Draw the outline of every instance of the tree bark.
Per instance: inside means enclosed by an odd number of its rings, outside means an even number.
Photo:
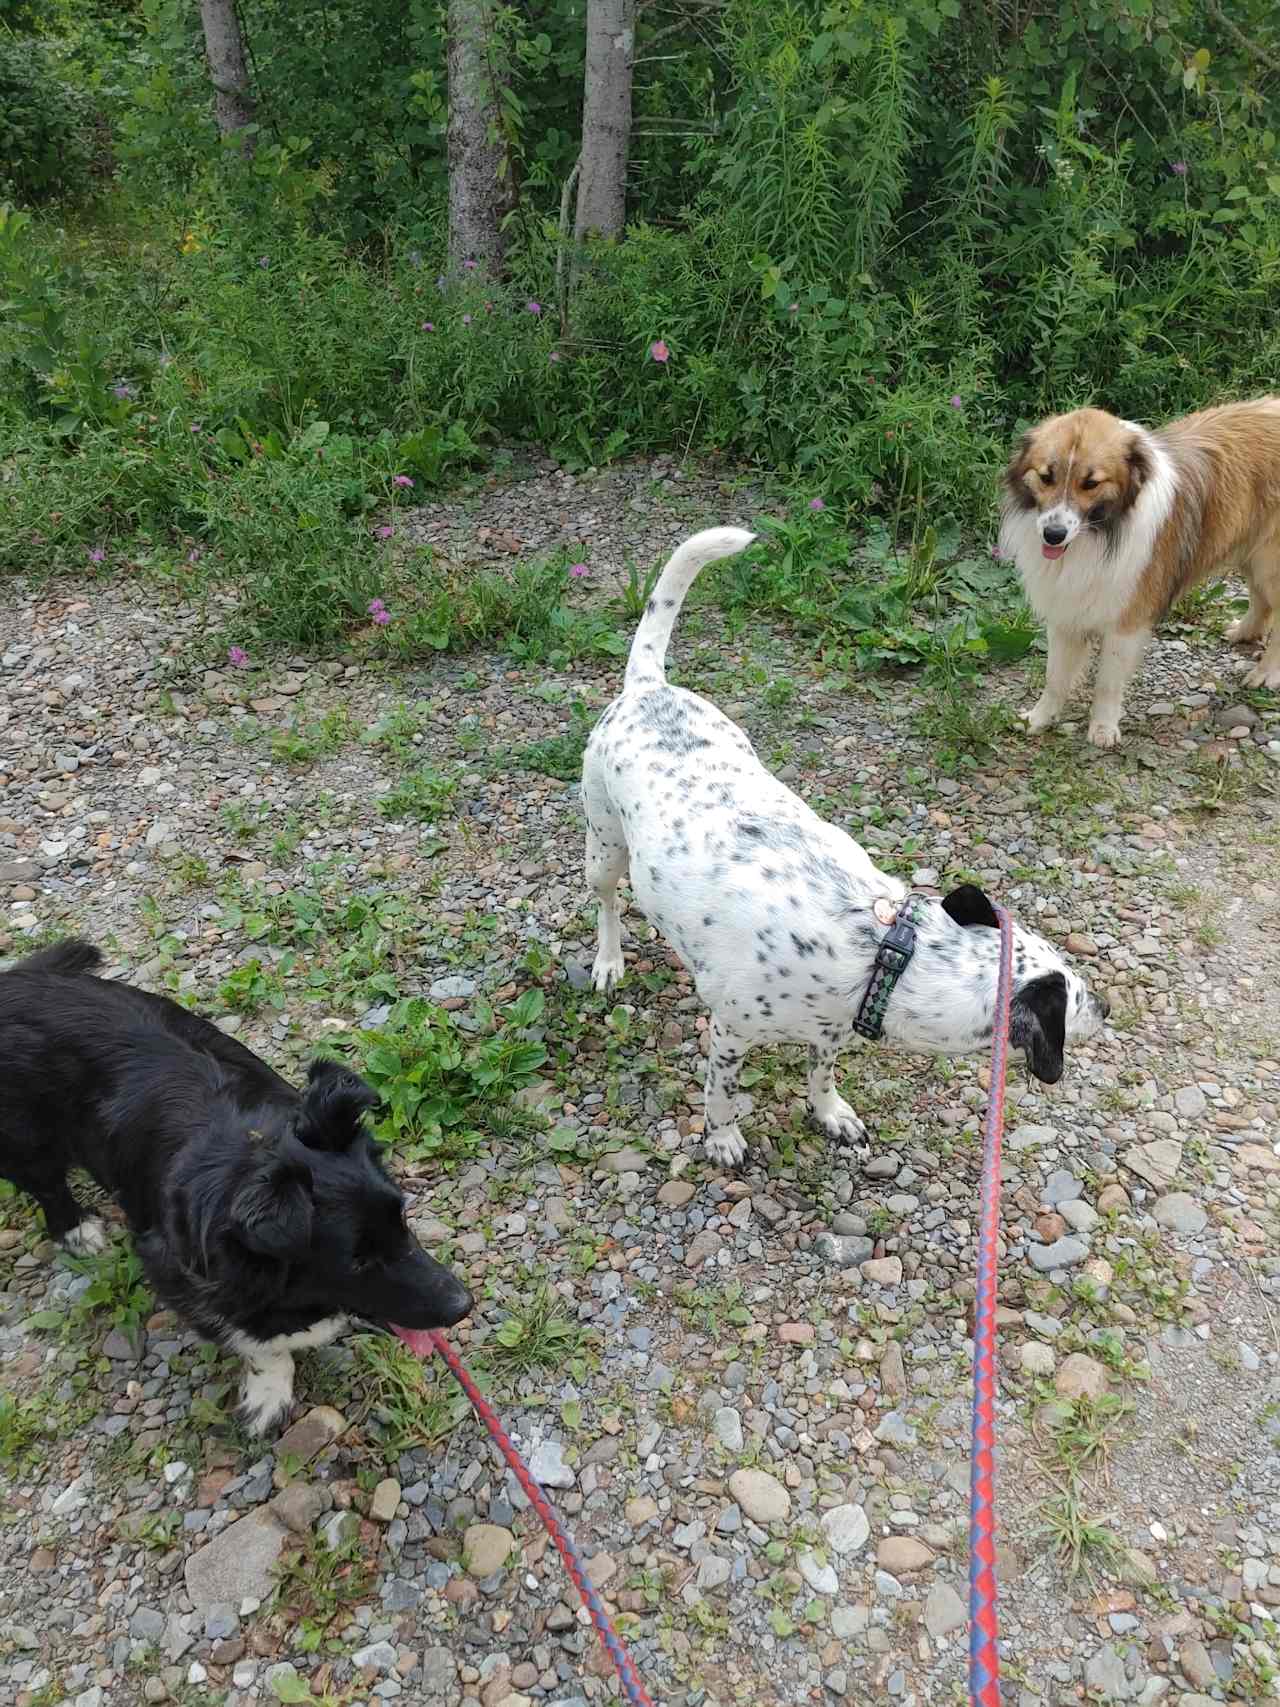
[[[449,172],[448,241],[450,270],[461,271],[469,262],[495,276],[501,274],[506,248],[504,221],[514,205],[514,183],[502,120],[499,79],[495,64],[497,49],[494,0],[448,0],[448,158]]]
[[[243,37],[234,0],[199,0],[208,63],[215,96],[215,111],[219,132],[224,138],[243,131],[238,147],[245,157],[251,157],[255,147],[255,134],[249,127],[255,123],[256,112]]]
[[[588,0],[581,165],[575,223],[575,239],[580,243],[590,236],[618,239],[625,228],[627,167],[632,115],[632,85],[636,0]]]

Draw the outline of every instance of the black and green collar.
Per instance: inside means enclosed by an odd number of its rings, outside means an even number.
[[[896,917],[879,943],[871,977],[852,1025],[855,1032],[870,1040],[879,1040],[882,1035],[885,1015],[891,995],[914,955],[916,946],[916,922],[922,921],[928,902],[924,896],[908,895],[899,908]]]

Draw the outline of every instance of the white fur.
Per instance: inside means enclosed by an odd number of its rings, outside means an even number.
[[[245,1359],[246,1369],[239,1402],[239,1414],[244,1426],[253,1434],[264,1435],[285,1421],[292,1409],[294,1370],[293,1352],[326,1345],[338,1337],[347,1327],[347,1317],[337,1316],[323,1319],[296,1334],[277,1336],[267,1341],[259,1341],[241,1332],[232,1333],[224,1343]]]
[[[1121,634],[1117,626],[1131,604],[1148,566],[1159,533],[1173,513],[1178,499],[1177,468],[1155,438],[1134,423],[1124,423],[1143,442],[1152,471],[1107,552],[1105,536],[1088,526],[1077,507],[1063,502],[1042,513],[1005,502],[1000,533],[1000,548],[1016,561],[1029,601],[1047,628],[1048,658],[1045,689],[1036,704],[1021,714],[1033,734],[1056,722],[1087,664],[1090,640],[1101,641],[1089,736],[1094,745],[1110,748],[1118,739],[1125,689],[1139,667],[1151,632],[1147,629]],[[1052,561],[1042,555],[1043,529],[1056,525],[1067,528],[1067,552]]]
[[[624,974],[618,885],[628,870],[635,901],[688,965],[712,1017],[706,1093],[707,1153],[718,1162],[737,1163],[747,1150],[737,1123],[737,1079],[745,1054],[759,1042],[803,1042],[810,1046],[809,1108],[816,1125],[834,1139],[860,1143],[866,1130],[835,1089],[833,1065],[851,1030],[885,928],[871,910],[876,899],[903,900],[906,885],[878,869],[859,843],[821,818],[762,765],[745,734],[709,701],[665,682],[665,648],[683,596],[704,563],[742,550],[753,536],[724,528],[696,536],[677,550],[663,572],[635,637],[622,693],[604,713],[587,746],[583,771],[587,876],[600,904],[593,983],[605,992]],[[991,929],[962,929],[937,904],[918,927],[916,954],[890,1000],[883,1035],[909,1051],[955,1053],[978,1049],[991,1035],[999,936]],[[1016,928],[1016,986],[1050,970],[1064,973],[1068,991],[1067,1036],[1087,1037],[1101,1020],[1099,1005],[1047,941]]]
[[[108,1249],[110,1241],[105,1224],[98,1216],[88,1216],[68,1231],[61,1241],[67,1250],[77,1255],[85,1256],[101,1254]]]

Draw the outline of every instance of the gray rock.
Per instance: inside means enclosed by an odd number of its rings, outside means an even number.
[[[732,1574],[733,1566],[730,1559],[710,1551],[700,1563],[696,1580],[698,1588],[703,1591],[711,1591],[721,1587],[728,1582]]]
[[[936,1641],[967,1624],[968,1618],[968,1609],[954,1588],[943,1579],[933,1583],[926,1598],[923,1616],[925,1625],[931,1637]]]
[[[1174,1181],[1181,1164],[1183,1147],[1180,1141],[1170,1138],[1149,1141],[1126,1150],[1120,1158],[1123,1165],[1160,1191],[1167,1191]]]
[[[1064,1236],[1047,1245],[1032,1244],[1028,1246],[1028,1258],[1034,1268],[1041,1272],[1048,1273],[1055,1269],[1075,1267],[1089,1256],[1089,1247],[1084,1241],[1076,1237]]]
[[[1098,1650],[1085,1665],[1085,1686],[1106,1700],[1128,1700],[1138,1696],[1143,1683],[1127,1676],[1124,1660],[1109,1642]]]
[[[359,1669],[371,1668],[381,1671],[389,1671],[395,1666],[398,1657],[396,1647],[386,1640],[366,1646],[352,1654],[352,1664]]]
[[[222,1603],[237,1605],[245,1599],[265,1600],[274,1586],[272,1572],[288,1534],[268,1511],[258,1509],[221,1531],[213,1541],[187,1559],[184,1574],[188,1594],[195,1608],[203,1613]]]
[[[1208,1106],[1207,1097],[1197,1084],[1180,1088],[1174,1092],[1174,1105],[1179,1116],[1187,1120],[1197,1119],[1204,1115]]]
[[[832,1232],[823,1232],[815,1239],[814,1250],[821,1259],[832,1266],[840,1268],[854,1267],[871,1258],[874,1250],[874,1242],[865,1235],[843,1235]]]
[[[457,1665],[451,1650],[437,1646],[425,1650],[422,1661],[422,1679],[417,1693],[423,1702],[431,1703],[433,1707],[457,1707],[463,1697],[457,1674]]]
[[[453,974],[434,980],[429,989],[430,998],[435,1001],[442,1001],[452,999],[465,999],[475,994],[477,987],[477,980],[463,975]]]
[[[1152,1216],[1160,1226],[1181,1235],[1192,1236],[1202,1232],[1209,1222],[1207,1212],[1188,1192],[1174,1192],[1161,1197],[1152,1208]]]
[[[575,1471],[565,1462],[563,1444],[555,1440],[543,1440],[534,1450],[529,1461],[529,1468],[535,1480],[542,1486],[559,1489],[573,1488],[576,1480]]]
[[[714,1431],[719,1441],[729,1451],[735,1453],[742,1451],[744,1443],[744,1437],[741,1419],[737,1411],[731,1407],[722,1407],[715,1411],[712,1419]]]
[[[1087,1236],[1096,1228],[1101,1218],[1096,1210],[1082,1199],[1073,1199],[1061,1202],[1057,1206],[1059,1212],[1074,1232]]]
[[[1046,1206],[1055,1207],[1066,1201],[1079,1199],[1082,1189],[1082,1183],[1067,1170],[1057,1170],[1049,1176],[1041,1194],[1041,1200]]]
[[[797,1566],[806,1583],[817,1593],[827,1596],[833,1596],[839,1592],[839,1582],[835,1571],[832,1566],[819,1558],[817,1554],[807,1550],[797,1557]]]
[[[1006,1145],[1012,1152],[1056,1143],[1058,1134],[1055,1127],[1043,1124],[1021,1123],[1006,1138]]]
[[[821,1527],[826,1540],[832,1551],[839,1556],[846,1556],[857,1552],[865,1545],[870,1535],[870,1525],[863,1506],[852,1503],[846,1503],[830,1509],[824,1513],[821,1519]]]

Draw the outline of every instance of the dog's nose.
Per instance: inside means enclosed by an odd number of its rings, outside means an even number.
[[[442,1303],[441,1314],[441,1326],[453,1326],[462,1321],[471,1313],[475,1301],[473,1295],[464,1287],[459,1284]]]
[[[1044,527],[1042,531],[1042,535],[1044,542],[1050,545],[1060,545],[1067,539],[1067,528],[1060,524],[1051,524]]]

